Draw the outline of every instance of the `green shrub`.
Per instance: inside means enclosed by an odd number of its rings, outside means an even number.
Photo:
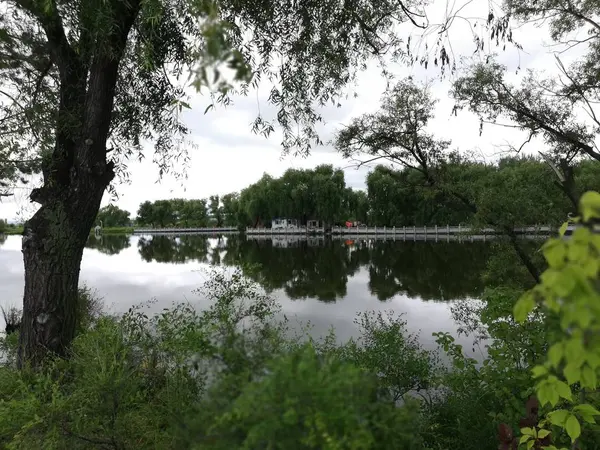
[[[267,365],[264,375],[246,384],[243,390],[226,410],[220,413],[209,430],[212,436],[227,436],[223,439],[213,438],[197,448],[230,449],[256,449],[260,448],[283,449],[423,449],[420,433],[421,424],[417,406],[414,402],[408,402],[403,408],[398,408],[389,396],[381,398],[376,377],[338,358],[319,354],[310,343],[300,348],[276,359]]]
[[[379,386],[387,391],[395,401],[406,400],[406,394],[422,393],[433,386],[439,365],[439,361],[436,353],[422,349],[418,341],[418,335],[408,333],[406,329],[406,323],[401,316],[396,316],[392,313],[387,314],[370,312],[365,312],[358,315],[355,322],[359,327],[360,335],[359,339],[352,339],[343,348],[343,357],[357,366],[373,373],[377,373],[379,377]]]

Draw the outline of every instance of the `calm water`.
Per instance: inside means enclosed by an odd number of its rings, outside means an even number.
[[[333,325],[339,338],[344,340],[356,334],[356,327],[353,322],[357,312],[368,310],[390,310],[404,314],[411,331],[420,331],[422,343],[427,347],[435,346],[430,333],[437,331],[456,332],[456,326],[451,317],[450,304],[457,299],[477,299],[483,291],[481,276],[493,251],[493,244],[486,242],[409,242],[371,239],[345,240],[282,238],[276,239],[231,237],[211,238],[199,236],[133,236],[104,236],[99,238],[91,237],[84,254],[81,270],[81,280],[100,294],[113,312],[125,312],[131,305],[157,299],[152,309],[158,311],[176,301],[191,301],[201,308],[206,306],[206,300],[192,292],[205,282],[210,264],[231,268],[243,266],[245,274],[259,283],[281,303],[285,314],[302,322],[311,321],[315,335],[324,334]],[[20,236],[0,237],[0,304],[4,306],[19,305],[22,297],[23,271]],[[470,348],[471,338],[460,340]]]

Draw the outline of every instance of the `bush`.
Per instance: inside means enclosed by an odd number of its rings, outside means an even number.
[[[401,316],[396,316],[392,313],[385,314],[381,313],[366,312],[359,314],[355,322],[359,326],[360,338],[356,340],[352,339],[343,349],[343,356],[357,366],[373,373],[377,373],[379,377],[379,386],[387,391],[395,402],[405,401],[407,394],[422,393],[432,387],[439,368],[439,360],[434,352],[423,350],[418,341],[418,336],[407,332],[406,323]]]
[[[397,408],[389,396],[381,398],[376,377],[338,358],[319,354],[311,344],[306,344],[299,349],[282,356],[269,363],[263,376],[247,384],[231,405],[219,414],[209,432],[214,436],[227,436],[205,444],[201,448],[226,449],[256,449],[260,448],[283,449],[423,449],[420,433],[421,424],[417,406],[414,402],[409,402],[402,408]]]

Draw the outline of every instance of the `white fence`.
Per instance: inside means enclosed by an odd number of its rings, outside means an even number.
[[[204,234],[226,234],[237,233],[238,229],[235,227],[208,227],[204,228],[135,228],[132,234]]]
[[[335,235],[389,235],[396,236],[445,235],[468,234],[476,233],[484,235],[487,234],[497,234],[501,232],[492,228],[485,228],[481,229],[463,225],[453,226],[447,225],[445,226],[421,227],[342,227],[331,227],[331,233]],[[308,229],[305,227],[298,227],[296,228],[279,229],[265,228],[246,228],[246,234],[251,235],[283,235],[306,234],[325,234],[325,228],[316,228]],[[520,234],[548,234],[557,230],[549,225],[542,226],[538,225],[536,226],[522,227],[514,229],[515,233]]]
[[[459,225],[455,226],[445,225],[447,226],[417,227],[339,227],[332,227],[330,231],[332,235],[375,235],[398,236],[404,237],[409,236],[437,236],[471,234],[489,235],[502,233],[492,228],[477,228]],[[136,228],[133,233],[138,235],[143,234],[168,234],[172,235],[187,234],[232,234],[240,232],[236,227],[208,227],[206,228]],[[294,235],[313,234],[320,235],[326,232],[325,228],[294,227],[277,229],[269,228],[246,228],[245,233],[249,235]],[[518,228],[513,229],[518,234],[549,234],[558,230],[548,225],[538,225]]]

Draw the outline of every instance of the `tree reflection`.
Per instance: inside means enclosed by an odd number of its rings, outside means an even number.
[[[384,302],[398,295],[427,300],[451,300],[480,297],[485,287],[504,283],[508,280],[523,285],[529,281],[527,272],[523,268],[510,245],[500,240],[489,242],[423,242],[364,239],[350,240],[322,238],[288,237],[260,239],[235,235],[217,238],[195,235],[169,236],[158,235],[151,237],[140,237],[137,245],[140,256],[147,262],[175,263],[198,262],[241,267],[245,274],[260,284],[269,292],[281,288],[290,299],[314,298],[324,302],[333,302],[346,296],[348,279],[362,269],[369,275],[368,287],[372,295]],[[128,236],[103,236],[98,240],[92,237],[87,246],[113,256],[130,245]],[[539,245],[537,241],[522,242],[528,253],[535,255]]]
[[[150,237],[140,237],[138,244],[138,250],[143,260],[149,262],[154,261],[164,263],[184,263],[193,261],[202,262],[209,262],[209,244],[208,237],[196,235],[168,236],[155,235]]]
[[[490,244],[483,242],[411,242],[378,241],[373,245],[369,270],[370,279],[369,286],[372,293],[380,300],[387,300],[398,294],[430,300],[449,300],[480,296],[484,288],[483,277],[491,251]]]
[[[5,234],[1,234],[0,232],[0,247],[4,244],[7,238],[7,237]]]
[[[257,240],[238,238],[228,240],[227,253],[223,261],[225,264],[242,266],[247,275],[262,285],[267,291],[282,288],[290,299],[316,298],[321,301],[331,302],[345,296],[348,277],[356,273],[360,266],[360,260],[342,241],[320,240],[309,241],[305,240]]]
[[[95,249],[102,253],[110,255],[117,255],[123,250],[130,247],[130,235],[102,235],[98,236],[94,235],[90,235],[86,244],[87,248]]]
[[[356,241],[332,240],[316,240],[312,242],[300,239],[246,239],[235,236],[227,239],[227,252],[223,258],[223,264],[241,266],[245,273],[269,291],[282,288],[291,299],[316,298],[322,301],[334,301],[345,296],[348,278],[355,274],[363,266],[369,272],[369,288],[372,294],[383,302],[399,294],[430,300],[449,300],[480,297],[489,278],[483,276],[489,273],[492,254],[501,251],[511,254],[512,249],[487,242],[422,242],[361,239]]]

